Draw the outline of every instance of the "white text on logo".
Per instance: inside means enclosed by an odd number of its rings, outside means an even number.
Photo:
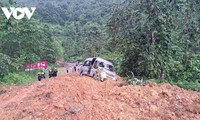
[[[7,19],[10,19],[11,15],[16,19],[19,20],[23,19],[25,15],[26,15],[28,19],[32,19],[31,18],[36,9],[36,7],[31,7],[32,12],[28,9],[30,8],[25,7],[21,8],[20,7],[16,8],[14,7],[10,7],[10,10],[7,9],[9,8],[3,7],[1,8],[5,15]],[[18,14],[19,13],[21,14]]]

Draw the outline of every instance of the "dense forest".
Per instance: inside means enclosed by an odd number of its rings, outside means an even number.
[[[132,71],[137,77],[147,79],[155,79],[177,84],[186,88],[199,89],[197,85],[200,78],[200,0],[113,0],[56,0],[5,0],[0,3],[0,6],[33,6],[37,7],[34,15],[31,20],[25,19],[19,21],[14,19],[7,20],[1,11],[0,14],[0,78],[5,78],[9,73],[23,70],[25,64],[43,60],[53,63],[57,60],[68,61],[80,61],[92,56],[99,56],[114,62],[116,71],[124,77]]]
[[[109,14],[114,3],[121,2],[118,0],[88,0],[84,1],[80,0],[60,0],[58,3],[57,0],[34,0],[36,1],[28,0],[22,0],[18,2],[27,5],[36,5],[37,9],[35,18],[40,20],[42,22],[62,26],[63,33],[60,37],[61,42],[62,40],[62,45],[65,50],[64,60],[82,60],[87,57],[94,56],[102,56],[101,52],[106,54],[108,52],[106,48],[108,44],[107,38],[108,40],[107,26],[107,22],[109,18]]]

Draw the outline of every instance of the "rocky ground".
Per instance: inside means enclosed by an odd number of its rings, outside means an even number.
[[[200,93],[191,91],[184,90],[176,86],[172,86],[168,84],[147,83],[140,86],[125,85],[121,80],[116,81],[108,80],[104,82],[98,82],[91,78],[86,76],[79,76],[76,74],[63,74],[55,78],[47,79],[40,82],[36,82],[26,86],[0,86],[0,120],[199,120],[200,116]]]

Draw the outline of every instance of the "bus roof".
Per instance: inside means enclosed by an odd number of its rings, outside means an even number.
[[[97,56],[96,60],[103,62],[109,65],[112,65],[113,67],[113,63],[102,58],[98,57]],[[88,58],[84,61],[91,61],[96,57],[92,58]]]
[[[101,61],[109,65],[112,65],[113,67],[113,63],[104,59],[97,57],[96,60]]]
[[[92,58],[88,58],[84,61],[89,61],[87,60],[91,61],[94,59]]]

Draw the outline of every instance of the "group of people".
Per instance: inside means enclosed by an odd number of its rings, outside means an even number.
[[[74,71],[77,72],[79,72],[79,67],[77,63],[74,67]]]
[[[79,72],[79,67],[77,63],[75,66],[71,66],[71,68],[68,64],[66,67],[66,73],[69,73],[70,71],[75,72]]]
[[[54,77],[56,77],[58,72],[56,68],[53,68],[49,70],[49,78]]]
[[[58,72],[59,71],[55,68],[51,68],[49,71],[49,78],[54,77],[56,77]],[[37,77],[38,75],[38,81],[40,81],[44,78],[46,78],[46,77],[45,73],[46,74],[43,70],[42,72],[38,72]]]
[[[58,70],[55,68],[51,68],[49,71],[49,78],[53,77],[57,77]],[[45,72],[43,70],[42,72],[38,72],[38,81],[41,81],[41,79],[46,78]],[[79,72],[79,67],[77,63],[76,65],[72,67],[72,71],[77,72]],[[68,64],[66,67],[66,72],[69,73],[70,71],[70,67]]]

